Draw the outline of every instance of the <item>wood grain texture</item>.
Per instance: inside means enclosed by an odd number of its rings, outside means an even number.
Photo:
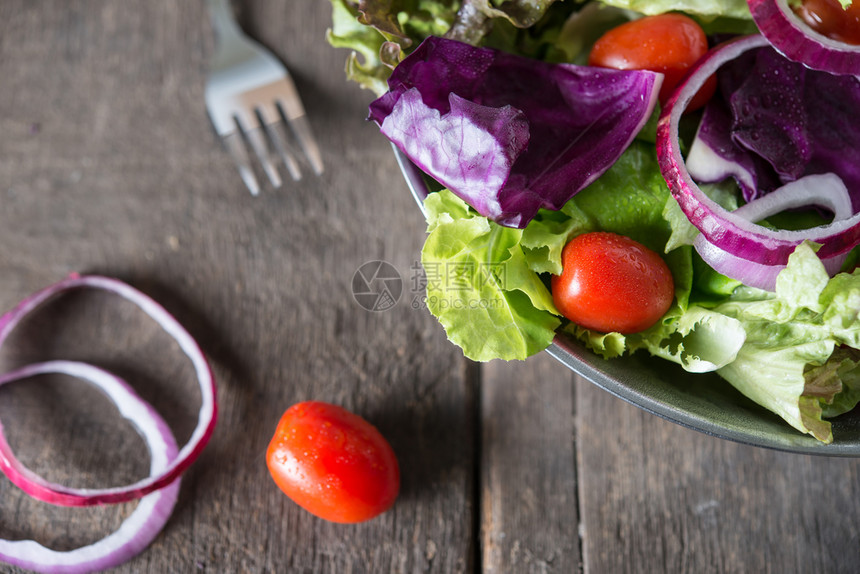
[[[566,368],[545,353],[521,362],[489,362],[481,372],[481,499],[482,565],[485,572],[500,573],[571,573],[580,569],[574,416],[575,409],[573,376]]]
[[[161,301],[197,336],[215,369],[221,401],[220,422],[210,445],[184,478],[179,505],[166,528],[152,546],[117,572],[468,572],[473,565],[473,405],[463,360],[426,311],[411,309],[407,297],[389,312],[371,313],[357,306],[350,293],[353,272],[367,260],[389,260],[408,282],[423,236],[423,222],[399,176],[388,144],[363,117],[372,95],[346,83],[342,72],[346,52],[331,49],[323,39],[331,12],[327,2],[243,2],[242,24],[290,66],[324,152],[325,174],[250,198],[212,131],[203,104],[203,89],[213,40],[202,2],[92,0],[57,3],[5,2],[0,5],[0,189],[4,205],[0,217],[0,305],[7,309],[23,296],[74,271],[104,273],[122,278]],[[276,489],[265,468],[264,451],[280,415],[292,403],[311,398],[336,402],[366,417],[389,437],[402,465],[402,492],[394,511],[358,527],[326,524],[301,511]],[[177,435],[187,436],[196,414],[194,383],[183,360],[151,324],[108,296],[65,299],[17,335],[4,357],[7,364],[54,355],[88,359],[122,369],[136,387],[166,413]],[[0,390],[2,413],[11,439],[27,461],[54,478],[122,483],[146,472],[146,454],[139,438],[79,383],[50,378]],[[94,541],[116,528],[134,505],[94,509],[56,509],[28,500],[4,480],[0,484],[0,534],[66,548]],[[54,318],[65,328],[54,334]]]
[[[582,380],[577,382],[578,473],[584,537],[583,550],[587,572],[671,572],[675,573],[732,572],[856,572],[860,566],[860,530],[857,525],[860,462],[849,460],[788,454],[719,440],[678,426],[637,409]]]

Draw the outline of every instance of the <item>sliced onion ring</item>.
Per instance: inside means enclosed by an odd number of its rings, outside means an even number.
[[[169,312],[151,298],[121,281],[107,277],[73,275],[46,288],[25,299],[13,309],[0,318],[0,345],[2,345],[13,329],[28,315],[57,294],[77,288],[92,288],[105,290],[117,294],[138,306],[161,326],[178,344],[191,361],[195,369],[201,394],[201,404],[197,424],[190,438],[175,457],[159,472],[130,485],[103,489],[83,489],[67,487],[47,481],[36,475],[13,457],[10,449],[0,450],[0,468],[12,482],[33,497],[52,504],[64,506],[87,506],[100,504],[125,502],[136,499],[169,485],[197,458],[210,438],[215,426],[217,415],[216,390],[211,369],[203,353],[196,342]]]
[[[736,209],[732,213],[754,223],[786,210],[814,205],[827,209],[833,213],[835,221],[845,219],[853,215],[851,199],[842,180],[834,174],[817,174],[805,176]],[[777,275],[787,266],[783,265],[763,265],[735,256],[720,249],[706,239],[704,235],[699,234],[694,241],[694,247],[706,263],[720,273],[732,277],[746,285],[753,285],[770,291],[775,288]],[[835,275],[840,269],[848,253],[822,260],[829,275]]]
[[[854,215],[850,195],[843,181],[836,175],[832,173],[806,175],[748,203],[733,211],[734,214],[754,223],[787,210],[815,206],[824,208],[832,212],[834,221],[844,220]]]
[[[794,14],[786,0],[747,0],[755,24],[775,49],[789,59],[803,64],[810,68],[841,75],[860,75],[860,47],[837,41],[815,31]]]
[[[99,571],[118,566],[138,554],[152,542],[169,519],[177,500],[181,479],[177,478],[165,487],[143,497],[131,515],[127,517],[118,530],[99,541],[87,546],[64,552],[49,549],[32,540],[0,540],[0,560],[24,568],[52,574],[62,573],[75,574]],[[158,413],[132,390],[122,379],[92,365],[73,361],[50,361],[26,366],[0,376],[0,385],[48,373],[64,374],[86,380],[100,388],[118,407],[122,416],[132,422],[145,440],[150,452],[150,476],[157,476],[163,473],[177,457],[176,442],[168,426]],[[4,460],[14,457],[0,426],[0,447],[4,454]]]
[[[657,150],[661,171],[673,195],[689,220],[705,236],[701,239],[726,254],[724,268],[720,272],[754,287],[772,290],[772,284],[765,278],[786,264],[797,245],[807,240],[821,245],[817,255],[824,261],[845,256],[860,240],[860,213],[825,225],[799,231],[773,230],[762,227],[733,212],[727,211],[705,195],[688,173],[681,151],[678,129],[681,116],[692,98],[703,84],[720,66],[747,51],[770,45],[762,35],[752,35],[729,41],[713,49],[697,63],[685,80],[670,97],[662,111],[657,130]],[[762,268],[771,268],[771,273],[751,273],[750,283],[735,274],[733,268],[739,269],[744,262]]]

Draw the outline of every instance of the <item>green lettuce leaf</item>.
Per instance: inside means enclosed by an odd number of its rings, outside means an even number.
[[[566,61],[563,50],[556,48],[556,41],[568,16],[578,8],[574,3],[555,0],[463,0],[451,29],[444,35],[448,38],[478,46],[492,47],[526,56],[549,61]]]
[[[823,418],[831,418],[852,410],[860,401],[860,351],[849,347],[842,346],[836,348],[826,364],[820,367],[809,368],[805,373],[806,381],[805,385],[804,396],[821,398]]]
[[[555,42],[558,49],[564,53],[566,61],[580,65],[586,65],[591,47],[600,37],[611,29],[641,16],[635,12],[614,7],[598,2],[588,2],[579,10],[571,15],[565,22]]]
[[[546,210],[540,210],[536,216],[523,231],[522,238],[520,243],[530,269],[538,273],[547,273],[560,275],[562,270],[561,255],[563,248],[572,237],[592,228],[589,219],[583,212],[569,209],[565,212],[557,212]]]
[[[746,0],[600,0],[607,5],[627,9],[649,15],[673,11],[679,11],[711,19],[718,17],[746,20],[751,20],[751,15]]]
[[[536,273],[530,269],[525,255],[520,246],[523,230],[502,227],[470,210],[466,204],[446,189],[429,196],[425,201],[429,232],[421,255],[427,281],[427,307],[444,327],[449,339],[460,347],[466,356],[476,361],[524,359],[546,348],[551,342],[560,323],[550,292]]]
[[[804,372],[808,365],[823,365],[833,350],[833,342],[821,339],[805,341],[806,330],[801,329],[780,329],[774,338],[782,340],[782,345],[774,345],[767,335],[769,324],[763,321],[754,330],[752,324],[746,323],[746,327],[754,333],[743,347],[733,362],[717,371],[725,379],[746,396],[781,417],[798,431],[810,434],[822,442],[829,443],[833,441],[830,423],[822,419],[821,403],[817,398],[804,396],[805,382]]]
[[[688,372],[697,373],[710,372],[721,368],[733,362],[746,341],[746,333],[740,321],[698,306],[693,306],[686,311],[642,333],[631,336],[631,350],[643,348],[654,355],[679,364]]]
[[[442,36],[475,45],[486,45],[522,55],[550,61],[564,61],[564,51],[556,46],[556,41],[567,17],[575,9],[572,4],[549,0],[507,0],[503,2],[492,0],[330,0],[332,5],[332,24],[325,36],[332,46],[351,50],[346,63],[346,77],[380,96],[388,90],[386,81],[395,67],[428,36]]]
[[[346,64],[347,78],[380,96],[389,89],[386,82],[394,67],[426,37],[443,35],[450,29],[460,5],[459,0],[330,0],[332,5],[332,26],[327,30],[326,39],[334,47],[351,49]]]
[[[607,172],[578,194],[562,209],[567,213],[577,210],[585,214],[591,221],[592,228],[617,233],[631,238],[659,253],[663,252],[672,230],[662,214],[671,195],[660,171],[653,145],[635,140]]]
[[[643,349],[654,355],[678,364],[688,372],[699,373],[714,371],[734,361],[745,340],[745,331],[739,321],[701,307],[692,307],[682,314],[677,312],[643,332],[625,336],[619,333],[600,333],[572,325],[568,327],[569,331],[596,353],[608,360]]]
[[[346,0],[332,0],[332,26],[326,31],[326,39],[333,47],[350,49],[346,64],[346,74],[348,79],[379,95],[387,90],[387,79],[391,72],[391,68],[384,65],[381,54],[386,40],[384,36],[372,28],[359,22],[359,13],[353,3]]]
[[[750,399],[777,414],[799,431],[810,434],[823,442],[832,442],[831,425],[824,417],[838,415],[854,408],[860,399],[858,360],[857,350],[860,343],[860,272],[840,274],[830,279],[815,252],[815,246],[805,243],[798,246],[785,269],[778,277],[774,294],[745,287],[738,289],[724,302],[711,309],[740,321],[746,333],[746,341],[733,362],[718,370],[719,374]]]

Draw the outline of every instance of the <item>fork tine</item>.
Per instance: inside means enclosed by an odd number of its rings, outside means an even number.
[[[288,147],[283,121],[282,121],[276,105],[272,103],[258,105],[258,111],[259,117],[276,151],[283,161],[291,177],[295,181],[299,181],[302,176],[298,163],[295,157]]]
[[[274,147],[280,155],[292,179],[295,181],[301,180],[302,176],[301,170],[295,157],[289,149],[285,132],[285,126],[283,122],[277,122],[266,126]]]
[[[314,137],[301,100],[296,87],[291,77],[287,74],[280,83],[282,90],[276,100],[277,104],[291,128],[313,170],[317,175],[321,175],[323,171],[323,164],[319,147]]]
[[[222,140],[227,150],[237,167],[243,181],[253,196],[258,196],[260,189],[259,184],[251,166],[250,159],[241,134],[238,130],[233,132],[222,137]]]
[[[262,127],[257,127],[246,132],[247,139],[259,160],[273,187],[278,188],[283,184],[277,168],[272,160],[272,154],[266,139],[266,133]]]
[[[306,116],[302,115],[294,118],[289,121],[290,126],[299,142],[312,168],[316,175],[321,175],[324,169],[320,150],[316,141],[313,136],[310,124]]]
[[[271,183],[276,188],[280,187],[282,183],[281,177],[273,161],[273,157],[266,139],[266,134],[257,115],[252,110],[246,111],[237,111],[235,117],[236,122],[244,133],[251,147],[254,151],[263,169]]]

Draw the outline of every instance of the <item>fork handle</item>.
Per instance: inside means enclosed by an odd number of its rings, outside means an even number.
[[[219,42],[224,43],[230,39],[241,36],[242,32],[236,20],[231,7],[230,0],[206,0],[206,5],[209,11],[211,21]]]

